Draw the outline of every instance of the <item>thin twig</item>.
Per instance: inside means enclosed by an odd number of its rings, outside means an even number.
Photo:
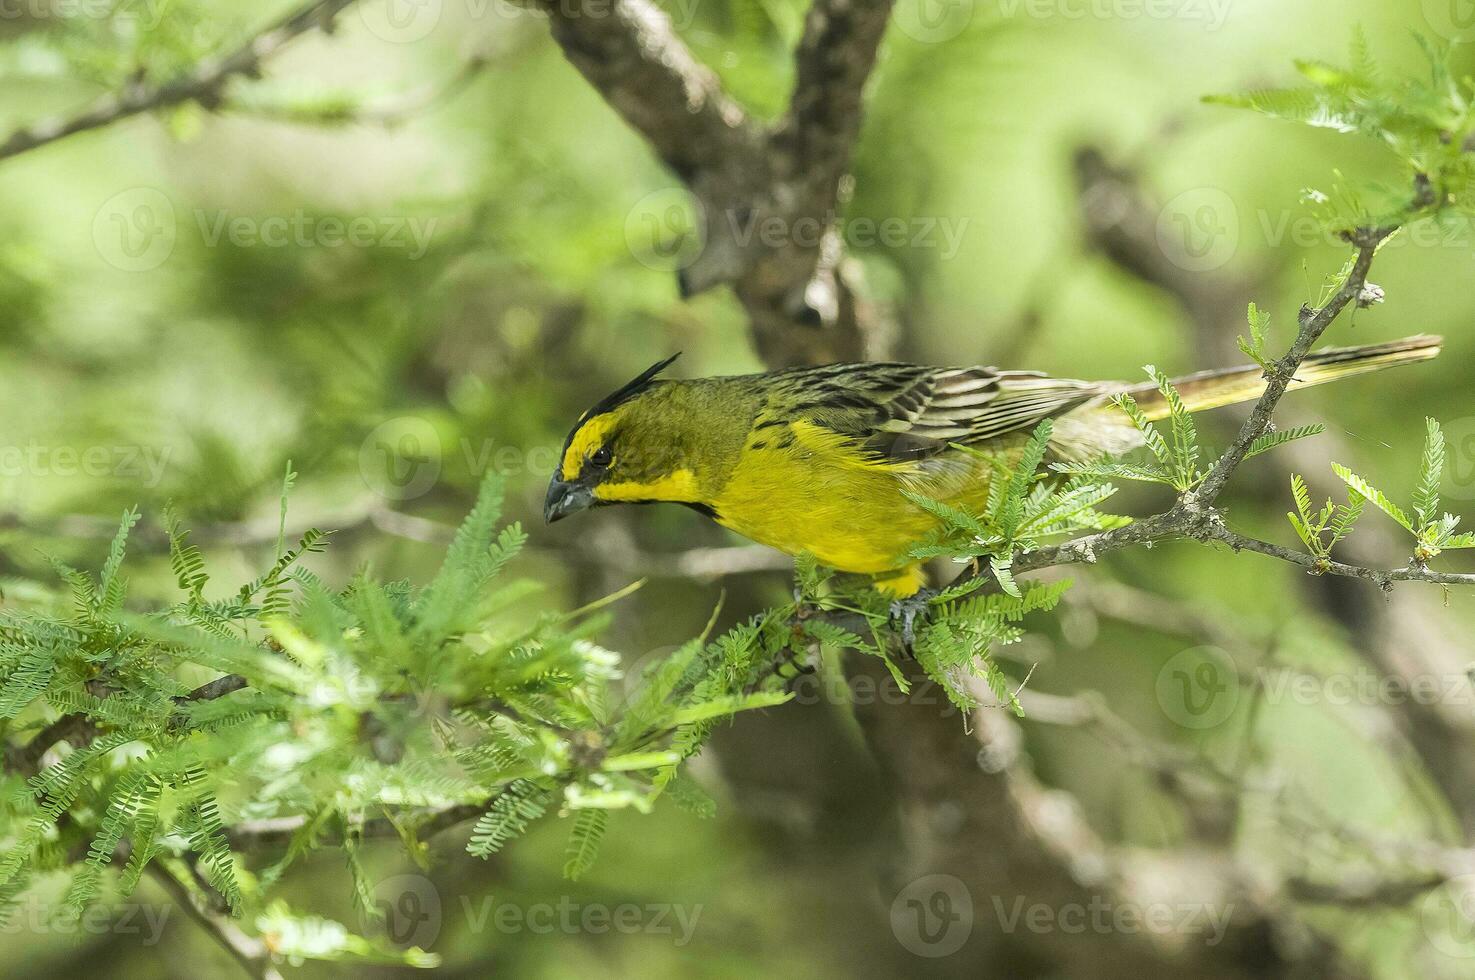
[[[1376,229],[1361,233],[1357,242],[1358,252],[1347,279],[1327,303],[1316,310],[1303,310],[1299,332],[1288,353],[1267,374],[1267,385],[1230,447],[1217,461],[1195,493],[1196,500],[1210,505],[1223,490],[1233,472],[1245,458],[1253,442],[1269,430],[1276,407],[1311,349],[1330,325],[1348,305],[1361,296],[1378,247],[1395,229]]]
[[[264,59],[297,36],[315,28],[331,30],[333,17],[356,0],[314,0],[259,32],[224,56],[204,59],[184,74],[161,84],[133,83],[120,92],[106,95],[77,115],[41,121],[17,130],[0,145],[0,161],[73,135],[102,127],[131,116],[192,101],[211,106],[218,101],[226,84],[236,76],[256,76]]]
[[[197,893],[161,864],[156,862],[149,865],[149,873],[184,911],[193,919],[252,976],[265,980],[282,980],[282,976],[272,962],[270,951],[263,940],[246,934],[229,915],[214,909],[203,895]]]
[[[375,125],[390,129],[446,104],[464,91],[491,62],[491,55],[479,52],[468,57],[454,73],[444,81],[426,84],[408,93],[381,101],[360,105],[346,105],[323,108],[305,107],[231,99],[222,104],[221,109],[234,114],[293,124],[335,126],[350,124]]]
[[[44,755],[52,746],[62,741],[68,741],[78,745],[89,743],[99,732],[96,723],[81,712],[62,716],[48,725],[23,746],[7,746],[5,757],[6,769],[27,776],[35,774]],[[228,674],[200,686],[189,693],[175,698],[175,703],[182,706],[197,701],[213,700],[246,687],[248,683],[244,676]]]
[[[1236,551],[1247,550],[1306,567],[1314,574],[1325,574],[1364,579],[1373,582],[1386,591],[1396,582],[1421,582],[1445,585],[1475,585],[1475,574],[1440,572],[1412,564],[1389,570],[1383,570],[1328,560],[1319,560],[1308,554],[1246,536],[1230,530],[1220,522],[1215,522],[1209,526],[1212,539],[1224,542]]]
[[[306,824],[307,817],[300,815],[246,821],[227,828],[227,837],[233,848],[243,850],[284,845]],[[418,834],[429,836],[442,832],[481,815],[496,796],[478,804],[455,804],[431,811],[414,822],[414,817],[406,816],[399,821],[403,824],[412,824]],[[400,835],[395,823],[382,817],[365,820],[359,829],[362,839],[393,839]],[[342,844],[342,837],[334,832],[326,832],[319,842],[330,844]]]

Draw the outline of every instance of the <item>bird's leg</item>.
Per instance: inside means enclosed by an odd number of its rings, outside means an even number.
[[[765,681],[775,677],[783,681],[786,686],[802,676],[818,672],[818,666],[814,658],[815,651],[811,649],[802,653],[792,648],[787,648],[781,652],[755,677],[744,688],[744,695],[751,695],[761,689]],[[792,672],[786,672],[786,668],[792,668]]]
[[[813,650],[807,650],[802,653],[791,648],[785,654],[781,654],[775,664],[773,673],[787,683],[805,675],[816,673],[818,669]]]
[[[930,617],[930,601],[939,594],[939,590],[928,588],[921,588],[909,596],[892,602],[889,610],[892,623],[899,623],[904,650],[911,655],[915,638],[915,623],[920,617],[924,625]]]

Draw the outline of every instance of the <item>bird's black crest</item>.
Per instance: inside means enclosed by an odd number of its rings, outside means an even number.
[[[580,423],[611,410],[623,402],[633,397],[648,388],[662,371],[682,355],[680,351],[651,366],[635,378],[603,399],[581,416]]]
[[[610,411],[623,402],[637,395],[651,386],[662,371],[682,355],[679,352],[651,366],[629,382],[607,396],[583,414],[569,433],[564,444],[563,453],[567,452],[574,436],[582,425],[591,418]]]

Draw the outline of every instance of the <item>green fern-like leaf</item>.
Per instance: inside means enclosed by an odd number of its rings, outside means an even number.
[[[1237,108],[1248,109],[1272,117],[1344,133],[1357,132],[1359,128],[1356,118],[1348,111],[1345,103],[1318,89],[1307,87],[1290,89],[1261,89],[1241,95],[1215,95],[1204,98],[1205,103]]]
[[[1325,430],[1324,425],[1318,423],[1312,425],[1296,427],[1267,433],[1253,440],[1246,452],[1244,459],[1249,459],[1294,441],[1322,434]]]
[[[1329,548],[1347,537],[1362,514],[1366,498],[1349,488],[1347,504],[1336,506],[1328,528],[1331,535]]]
[[[1426,526],[1437,518],[1440,504],[1439,490],[1445,467],[1445,440],[1439,423],[1434,418],[1426,418],[1426,434],[1421,461],[1420,477],[1413,494],[1413,505],[1420,527]]]
[[[204,567],[205,563],[203,556],[197,547],[188,541],[189,530],[182,528],[179,518],[170,504],[165,511],[165,527],[170,549],[170,563],[180,589],[187,594],[188,601],[195,604],[202,602],[202,592],[209,579]]]
[[[504,496],[504,482],[495,472],[489,470],[480,487],[475,505],[456,533],[441,568],[416,605],[416,633],[422,639],[432,639],[456,631],[461,617],[466,616],[478,592],[495,572],[520,546],[522,538],[520,530],[510,529],[494,544]]]
[[[476,822],[466,849],[474,856],[486,859],[498,851],[509,841],[525,833],[531,824],[544,815],[551,799],[551,792],[529,780],[515,780],[498,795],[489,808]]]
[[[240,911],[244,898],[217,801],[209,789],[209,779],[200,763],[193,763],[186,767],[181,788],[193,801],[194,826],[189,836],[190,845],[200,855],[199,862],[207,880],[223,896],[232,912]]]
[[[1025,447],[1010,476],[1003,499],[993,514],[1000,536],[1007,541],[1012,541],[1016,536],[1025,512],[1028,494],[1037,477],[1037,473],[1047,451],[1053,429],[1053,421],[1046,419],[1039,423]]]
[[[591,808],[580,810],[576,813],[567,848],[563,874],[571,880],[576,880],[583,876],[594,864],[608,824],[608,810]]]
[[[1192,489],[1202,478],[1197,465],[1200,453],[1195,422],[1167,375],[1151,364],[1144,369],[1155,382],[1169,409],[1169,427],[1172,437],[1169,459],[1162,462],[1174,475],[1173,485],[1181,492]]]
[[[130,508],[122,516],[119,528],[111,544],[99,583],[99,614],[112,615],[122,608],[125,588],[120,573],[126,550],[127,539],[132,528],[138,523],[140,515],[137,508]]]
[[[1407,514],[1395,504],[1381,491],[1341,464],[1333,463],[1332,468],[1335,474],[1354,491],[1362,497],[1371,502],[1388,516],[1411,533],[1418,534]]]
[[[1142,411],[1130,394],[1122,393],[1112,397],[1113,403],[1127,415],[1134,426],[1143,437],[1146,446],[1165,471],[1171,471],[1173,466],[1172,453],[1162,435]]]
[[[989,535],[989,529],[976,517],[964,510],[915,492],[903,489],[902,494],[909,500],[942,522],[945,527],[971,535],[982,537]]]
[[[1249,341],[1242,335],[1237,338],[1237,343],[1241,351],[1267,371],[1272,367],[1266,349],[1268,335],[1269,315],[1262,312],[1254,302],[1249,302],[1247,314],[1251,335]]]

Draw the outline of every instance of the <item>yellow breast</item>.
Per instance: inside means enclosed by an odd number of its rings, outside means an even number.
[[[901,491],[908,489],[951,502],[980,506],[987,492],[986,465],[970,468],[969,478],[952,478],[937,486],[917,463],[876,462],[857,453],[850,441],[802,420],[780,429],[780,435],[751,439],[731,477],[713,502],[720,522],[745,536],[790,554],[811,553],[823,563],[842,571],[875,575],[905,569],[913,563],[905,554],[938,525],[934,517],[907,499]]]

